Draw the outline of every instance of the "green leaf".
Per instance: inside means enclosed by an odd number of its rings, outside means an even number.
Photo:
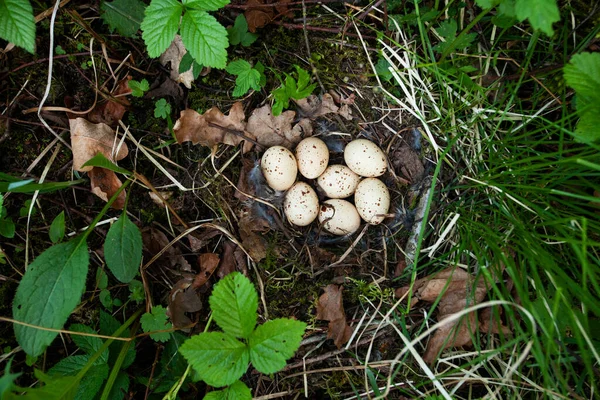
[[[476,2],[481,8],[485,9],[489,9],[495,6],[501,2],[503,0],[476,0]]]
[[[248,32],[248,26],[247,21],[244,14],[239,14],[236,18],[233,26],[227,29],[230,44],[234,45],[241,44],[246,47],[250,46],[253,43],[258,39],[258,35]]]
[[[82,167],[88,166],[101,167],[110,170],[114,172],[121,173],[129,176],[134,174],[133,173],[123,168],[119,167],[109,160],[102,153],[98,152],[95,156],[84,163]]]
[[[476,33],[471,33],[460,36],[457,37],[457,32],[458,26],[456,20],[446,20],[441,23],[437,29],[438,34],[443,37],[445,41],[440,43],[433,47],[436,52],[447,54],[456,49],[461,50],[471,45],[476,36]]]
[[[118,220],[113,223],[108,231],[104,245],[104,254],[107,266],[118,280],[124,283],[130,282],[137,274],[140,267],[142,256],[142,248],[143,244],[140,230],[134,223],[130,221],[125,212],[123,212]]]
[[[0,37],[24,49],[33,54],[35,51],[35,24],[32,6],[28,0],[0,0]]]
[[[14,237],[16,228],[14,223],[11,218],[3,218],[5,219],[0,219],[0,236],[2,236],[10,239]]]
[[[13,359],[14,358],[10,358],[4,369],[4,375],[0,379],[0,399],[4,399],[5,394],[9,392],[15,385],[14,383],[17,378],[23,374],[21,373],[14,373],[14,374],[10,372]]]
[[[65,230],[65,216],[64,211],[60,211],[62,212],[56,216],[52,222],[49,229],[49,236],[51,241],[55,244],[59,242],[64,238]]]
[[[99,294],[99,299],[101,303],[107,310],[112,311],[113,301],[109,290],[105,289],[102,289]]]
[[[14,319],[33,325],[55,329],[61,329],[71,313],[77,305],[84,291],[89,261],[88,249],[87,244],[83,238],[79,237],[67,242],[52,246],[39,255],[26,271],[17,289],[13,304],[13,315]],[[57,336],[57,332],[47,331],[21,325],[14,324],[15,337],[26,353],[35,356],[40,355],[53,340]]]
[[[230,3],[230,0],[183,0],[183,3],[186,7],[186,9],[190,9],[204,11],[214,11],[218,10],[222,8],[226,5]]]
[[[19,211],[20,217],[27,217],[29,213],[30,208],[31,210],[31,216],[33,216],[37,214],[37,210],[35,207],[31,208],[32,203],[32,199],[27,199],[22,206]]]
[[[258,297],[257,293],[253,285],[248,278],[238,272],[232,272],[216,284],[209,299],[210,307],[213,313],[213,317],[218,326],[226,333],[236,337],[247,338],[254,329],[257,319]]]
[[[151,311],[151,313],[147,313],[143,314],[140,320],[142,328],[145,333],[162,330],[169,329],[172,327],[171,323],[168,323],[167,319],[166,310],[163,306],[154,306]],[[165,342],[169,340],[170,336],[169,332],[150,333],[150,337],[154,340],[158,342]]]
[[[121,323],[115,318],[112,315],[101,310],[100,312],[99,325],[100,333],[104,335],[111,335],[121,327]],[[109,365],[114,365],[115,361],[118,357],[124,343],[120,342],[113,342],[109,348]],[[132,364],[136,357],[135,344],[132,342],[128,349],[127,353],[121,367],[124,370]],[[120,337],[131,337],[131,332],[127,329],[121,333]]]
[[[237,60],[232,62],[227,66],[226,71],[234,75],[237,75],[235,88],[233,94],[236,97],[242,96],[247,93],[250,88],[258,91],[261,87],[260,85],[261,75],[259,71],[255,69],[245,60]]]
[[[125,372],[121,372],[116,378],[111,389],[108,399],[112,400],[123,400],[128,392],[130,381],[129,377]]]
[[[44,193],[63,189],[70,186],[84,182],[84,179],[73,181],[59,182],[31,183],[34,180],[23,180],[4,182],[0,182],[0,192],[27,193],[33,193],[38,190],[42,193]],[[0,178],[6,180],[7,174],[3,174]]]
[[[55,53],[58,55],[65,55],[66,53],[66,51],[61,47],[63,46],[57,45],[55,48]]]
[[[78,379],[72,376],[58,377],[52,377],[45,374],[39,370],[35,369],[34,374],[36,378],[45,384],[44,386],[32,388],[30,387],[25,388],[19,387],[17,392],[25,392],[26,396],[19,396],[11,395],[3,397],[5,399],[48,400],[70,400],[74,399],[77,393],[77,388],[79,384]]]
[[[130,80],[128,82],[128,86],[132,91],[132,96],[137,97],[141,97],[143,96],[145,92],[149,90],[149,84],[147,80],[145,79],[140,80],[142,81]]]
[[[111,2],[102,1],[100,8],[103,11],[101,17],[105,23],[109,26],[111,33],[115,30],[122,36],[134,38],[144,17],[144,12],[146,7],[144,3],[139,0],[115,0]]]
[[[96,274],[96,280],[97,288],[102,289],[106,289],[108,285],[108,277],[106,273],[102,268],[98,268]]]
[[[163,98],[157,100],[155,104],[154,116],[157,118],[161,118],[165,119],[170,115],[171,111],[171,107],[169,103]]]
[[[93,355],[101,348],[103,344],[103,340],[97,337],[92,336],[76,335],[71,334],[71,337],[74,343],[82,350],[89,355]],[[96,334],[97,332],[91,328],[85,325],[81,324],[74,324],[69,327],[69,331],[92,334]],[[109,353],[107,349],[99,358],[98,361],[100,363],[108,363]]]
[[[202,65],[221,69],[225,68],[227,59],[227,53],[226,49],[229,45],[226,30],[215,18],[204,11],[192,10],[187,10],[183,17],[181,27],[181,37],[186,48],[197,62]]]
[[[141,24],[141,28],[143,32],[142,37],[146,44],[148,53],[150,57],[158,57],[166,50],[173,40],[178,29],[181,15],[183,8],[182,4],[176,0],[152,0],[150,4],[145,11],[145,18]]]
[[[267,374],[275,373],[283,368],[286,364],[286,360],[293,356],[299,346],[306,327],[305,323],[300,321],[288,319],[276,319],[267,322],[256,329],[249,338],[250,358],[253,365],[258,371]]]
[[[576,107],[580,120],[574,133],[575,138],[580,142],[589,143],[600,140],[600,132],[597,127],[600,126],[600,75],[600,54],[596,53],[581,53],[572,57],[569,63],[564,67],[563,71],[565,80],[568,86],[572,87],[576,93]]]
[[[516,17],[521,21],[528,19],[532,27],[537,30],[539,29],[547,35],[551,37],[554,33],[552,26],[552,24],[560,20],[560,14],[556,0],[515,0],[515,7]]]
[[[232,384],[242,376],[247,369],[250,357],[247,346],[232,336],[225,333],[215,332],[202,333],[189,339],[181,346],[179,351],[207,384],[216,387],[220,387]]]
[[[100,389],[104,380],[108,377],[109,369],[107,363],[98,361],[94,362],[94,367],[89,370],[80,381],[75,397],[78,400],[93,400],[97,393]],[[61,360],[48,371],[48,374],[52,376],[73,376],[77,375],[89,360],[90,356],[90,355],[69,356]]]
[[[181,74],[186,72],[191,68],[194,61],[194,60],[190,53],[186,52],[182,58],[179,65],[179,71],[177,71]]]
[[[142,282],[141,282],[137,280],[132,280],[129,284],[129,290],[130,292],[129,299],[139,304],[140,303],[145,300],[145,295],[144,288]]]
[[[208,393],[204,398],[204,400],[252,400],[252,395],[250,390],[243,382],[238,380],[226,388],[222,390],[214,391]]]

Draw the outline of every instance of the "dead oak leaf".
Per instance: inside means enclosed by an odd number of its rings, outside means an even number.
[[[230,110],[228,115],[224,115],[217,107],[213,107],[202,114],[190,109],[183,110],[180,115],[173,128],[178,143],[190,141],[194,144],[198,144],[212,148],[215,145],[221,143],[228,145],[235,146],[239,145],[245,138],[241,135],[237,135],[232,131],[235,131],[250,137],[250,139],[255,139],[245,131],[246,125],[244,121],[245,117],[242,102],[236,102]],[[245,141],[243,148],[243,153],[248,152],[253,146],[253,142]]]
[[[348,106],[348,104],[344,104],[340,107],[336,106],[334,99],[331,94],[326,93],[320,98],[314,95],[311,95],[303,99],[297,100],[295,101],[300,111],[300,114],[308,118],[313,119],[329,114],[338,114],[349,120],[351,119],[351,111]]]
[[[87,173],[90,178],[91,190],[94,194],[106,202],[115,194],[122,185],[121,181],[113,171],[99,167],[94,167]],[[112,204],[112,208],[117,209],[123,209],[126,197],[126,191],[123,190]]]
[[[93,167],[83,167],[82,165],[93,157],[99,152],[103,154],[108,159],[114,162],[122,159],[128,155],[128,148],[124,142],[121,146],[117,139],[114,130],[104,123],[100,123],[96,124],[89,122],[83,118],[69,119],[71,135],[71,142],[73,154],[73,168],[78,171],[83,172],[89,172]]]
[[[312,135],[312,126],[309,120],[305,119],[301,119],[297,124],[292,125],[297,113],[293,111],[286,111],[275,117],[269,104],[254,110],[248,119],[246,127],[246,131],[250,133],[255,137],[257,142],[266,147],[270,147],[278,145],[288,148],[293,148],[303,137]]]
[[[165,66],[170,65],[170,78],[177,83],[182,83],[189,89],[193,88],[191,85],[194,80],[193,68],[191,67],[182,73],[179,72],[181,60],[187,52],[180,35],[176,35],[170,45],[160,57],[159,59],[162,65]]]
[[[132,78],[130,75],[119,81],[116,89],[112,94],[113,97],[98,104],[88,115],[88,121],[95,123],[105,123],[110,126],[114,127],[120,119],[121,120],[130,105],[129,100],[123,96],[131,93],[131,89],[129,88],[128,83]]]
[[[243,246],[248,252],[251,258],[256,262],[258,262],[266,257],[267,253],[267,242],[263,235],[257,233],[256,231],[260,229],[261,224],[247,216],[241,218],[238,223],[240,236],[241,236]]]
[[[200,268],[200,272],[195,276],[193,280],[192,287],[196,289],[204,285],[212,275],[217,267],[220,263],[220,258],[217,254],[213,253],[204,253],[199,255],[198,259],[198,263]]]
[[[171,290],[168,298],[167,315],[170,319],[174,327],[179,329],[184,328],[188,330],[193,321],[185,314],[196,312],[202,309],[202,302],[200,296],[192,285],[194,278],[190,275],[181,279],[175,284]]]
[[[324,293],[320,296],[316,306],[317,314],[316,319],[329,321],[327,338],[333,339],[336,346],[340,348],[349,341],[352,334],[353,329],[347,324],[346,317],[343,306],[342,295],[343,286],[331,284],[324,288]]]

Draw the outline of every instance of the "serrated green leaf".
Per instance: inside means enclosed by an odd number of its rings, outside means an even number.
[[[89,261],[88,248],[84,239],[79,237],[67,242],[52,246],[39,255],[26,271],[17,289],[13,304],[13,319],[37,326],[57,329],[61,329],[71,313],[79,302],[84,290]],[[14,324],[15,337],[26,353],[35,356],[40,355],[53,340],[57,336],[56,332],[47,331],[21,325]]]
[[[145,333],[162,330],[169,329],[172,327],[171,323],[168,323],[167,319],[166,310],[163,306],[154,306],[151,311],[151,313],[147,313],[143,314],[140,320],[142,328]],[[154,340],[158,342],[165,342],[169,340],[170,336],[170,332],[159,332],[150,334],[150,337]]]
[[[260,372],[267,374],[275,373],[285,367],[287,359],[293,356],[299,346],[307,324],[300,321],[288,319],[276,319],[267,322],[256,329],[249,338],[250,358],[253,366]]]
[[[49,231],[49,235],[50,239],[54,244],[60,242],[64,238],[65,230],[65,215],[63,211],[55,217],[50,226]]]
[[[145,79],[140,80],[142,81],[130,80],[128,82],[128,86],[132,91],[132,96],[137,97],[141,97],[143,96],[145,92],[149,90],[149,84],[147,80]]]
[[[252,400],[252,395],[250,389],[242,382],[238,380],[226,388],[222,390],[214,391],[208,393],[204,398],[204,400]]]
[[[183,4],[185,5],[187,10],[211,11],[215,11],[221,9],[226,5],[230,3],[230,0],[183,0]]]
[[[503,15],[507,17],[511,17],[516,18],[515,0],[503,0],[498,6],[498,11],[500,15]]]
[[[4,375],[0,379],[0,399],[4,399],[6,394],[15,386],[15,381],[18,377],[22,375],[22,373],[12,373],[10,372],[13,359],[14,358],[10,358],[4,369]]]
[[[125,212],[123,212],[118,220],[113,223],[108,231],[104,245],[104,253],[107,266],[118,280],[124,283],[130,282],[137,274],[141,263],[142,255],[142,248],[143,244],[140,230],[134,223],[130,221]]]
[[[102,335],[111,335],[121,327],[121,323],[114,317],[112,315],[101,310],[100,312],[99,325],[99,330]],[[124,343],[114,342],[109,347],[109,365],[114,365],[115,361],[117,358]],[[122,364],[121,369],[125,369],[131,365],[135,359],[136,355],[135,347],[134,343],[131,343],[126,354],[125,359]],[[127,329],[121,333],[120,337],[131,337],[131,332]]]
[[[181,74],[186,72],[191,68],[194,61],[194,60],[190,53],[186,52],[182,58],[179,65],[179,71],[177,71]]]
[[[202,333],[189,339],[181,346],[179,351],[186,359],[204,381],[211,386],[218,387],[229,385],[239,379],[247,369],[250,357],[247,346],[232,336],[225,333],[215,332]]]
[[[226,49],[229,45],[226,30],[215,18],[204,11],[194,10],[187,10],[183,17],[181,27],[181,37],[186,48],[197,62],[202,65],[221,69],[225,68],[227,59],[227,53]]]
[[[298,75],[297,84],[297,90],[301,91],[302,90],[306,88],[310,82],[310,76],[308,72],[300,67],[296,65],[295,67],[297,71]]]
[[[24,49],[33,54],[35,51],[35,24],[32,6],[29,1],[23,0],[0,0],[0,37]]]
[[[533,28],[537,30],[539,29],[547,35],[551,37],[554,33],[552,26],[552,24],[560,20],[560,14],[556,0],[515,0],[515,7],[516,17],[521,21],[528,20]]]
[[[80,335],[76,335],[72,334],[71,337],[74,343],[82,350],[89,355],[93,355],[101,348],[103,344],[103,340],[97,337],[91,336]],[[92,334],[98,333],[91,328],[85,325],[81,324],[74,324],[69,327],[69,331]],[[97,362],[102,363],[107,363],[109,355],[108,349],[99,357]]]
[[[247,277],[237,272],[232,272],[216,284],[209,299],[210,307],[213,313],[213,317],[218,326],[226,333],[236,337],[247,338],[254,329],[257,321],[258,295],[253,285]]]
[[[567,84],[575,90],[576,94],[576,107],[580,120],[574,133],[576,140],[586,143],[589,143],[600,140],[600,131],[597,130],[600,125],[600,54],[596,53],[581,53],[572,57],[569,63],[563,69],[564,77]]]
[[[165,119],[170,115],[171,111],[171,107],[169,103],[163,98],[157,100],[155,104],[154,116],[157,118],[161,118]]]
[[[142,37],[147,47],[147,50],[150,57],[158,57],[166,50],[173,40],[178,29],[181,15],[183,8],[182,4],[176,0],[152,0],[150,4],[145,11],[145,16],[141,26],[143,32]]]
[[[144,13],[146,6],[144,3],[139,0],[115,0],[111,2],[102,1],[100,8],[104,12],[100,15],[103,20],[109,27],[111,32],[116,31],[123,36],[130,37],[134,37],[137,32],[144,17]]]
[[[244,14],[239,14],[236,18],[233,26],[227,29],[230,44],[234,45],[241,44],[246,47],[250,46],[253,43],[258,39],[258,35],[248,32],[248,26],[247,21]]]
[[[93,368],[90,369],[81,380],[76,392],[75,399],[80,400],[93,400],[104,381],[108,376],[109,369],[106,363],[96,361]],[[69,356],[61,360],[48,371],[49,376],[74,376],[78,374],[89,361],[90,355]]]
[[[130,382],[129,376],[125,373],[121,372],[116,378],[111,389],[110,393],[108,397],[111,400],[123,400],[128,393]]]
[[[241,59],[230,62],[227,66],[225,70],[229,73],[235,75],[239,75],[252,69],[251,65],[246,61]]]
[[[25,388],[21,387],[17,388],[19,392],[24,392],[25,396],[16,396],[9,393],[8,396],[3,397],[3,399],[7,399],[48,400],[70,400],[74,399],[77,393],[78,386],[80,383],[77,378],[72,376],[56,377],[51,377],[36,369],[34,371],[35,378],[44,383],[44,386],[38,387],[29,387]]]
[[[236,86],[233,93],[234,97],[242,96],[247,93],[250,88],[258,91],[261,87],[260,85],[261,75],[259,71],[252,68],[248,62],[244,60],[237,60],[228,64],[226,71],[237,76],[236,81]]]

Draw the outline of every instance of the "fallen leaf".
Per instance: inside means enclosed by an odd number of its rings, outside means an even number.
[[[83,164],[95,156],[98,152],[102,153],[105,157],[114,162],[122,159],[128,155],[128,149],[125,143],[118,147],[119,143],[116,139],[115,131],[104,123],[100,123],[96,124],[89,122],[83,118],[69,119],[71,135],[71,142],[73,154],[73,168],[78,171],[83,172],[89,172],[93,167],[82,167]]]
[[[342,300],[342,293],[343,287],[331,284],[324,288],[324,293],[320,296],[316,306],[317,314],[316,319],[329,321],[328,332],[327,339],[333,339],[336,346],[340,348],[349,341],[353,330],[347,323]]]
[[[248,251],[251,258],[256,262],[258,262],[266,257],[267,253],[266,247],[267,243],[263,235],[256,234],[256,231],[260,231],[261,227],[256,220],[246,216],[240,219],[238,223],[240,236],[241,236],[243,246]]]
[[[297,100],[295,101],[300,111],[300,114],[307,118],[314,119],[329,114],[338,114],[349,120],[351,119],[351,111],[348,106],[348,104],[343,104],[341,108],[337,106],[331,94],[326,93],[320,98],[314,95],[311,95],[303,99]]]
[[[153,263],[161,268],[165,268],[173,270],[176,274],[180,271],[192,272],[192,268],[188,262],[183,256],[179,248],[175,244],[166,249],[164,253]],[[157,254],[171,242],[162,231],[152,228],[143,232],[142,236],[145,250],[149,253],[150,258]]]
[[[191,85],[194,80],[193,67],[191,67],[186,71],[182,73],[179,73],[180,64],[182,59],[187,52],[180,35],[175,35],[175,37],[165,52],[160,56],[159,60],[164,67],[170,64],[170,78],[177,83],[182,83],[189,89],[193,88]]]
[[[202,302],[200,297],[196,290],[192,286],[193,276],[187,276],[176,283],[173,287],[168,298],[167,315],[170,319],[174,327],[180,329],[185,328],[187,332],[193,321],[184,313],[188,312],[190,313],[200,311],[202,308]]]
[[[144,98],[149,99],[158,98],[169,97],[173,98],[173,104],[178,104],[182,102],[184,97],[184,90],[178,83],[171,79],[166,79],[157,87],[152,89],[145,93]]]
[[[156,193],[151,191],[147,193],[151,199],[154,203],[160,207],[164,207],[165,206],[165,202],[171,198],[174,192],[170,191],[160,191]]]
[[[223,243],[223,251],[221,261],[216,275],[221,279],[232,272],[239,271],[246,275],[247,275],[247,271],[246,256],[242,249],[239,248],[236,244],[228,240]]]
[[[278,116],[272,116],[271,106],[266,105],[254,110],[248,119],[246,130],[254,136],[257,142],[266,147],[270,147],[278,145],[288,148],[294,147],[302,138],[312,134],[312,128],[310,121],[303,119],[293,126],[292,125],[296,115],[295,111],[286,111]]]
[[[214,253],[204,253],[199,255],[198,259],[198,263],[200,268],[200,272],[195,276],[193,280],[192,287],[196,289],[204,285],[212,275],[217,267],[220,263],[220,259],[218,255]]]
[[[289,9],[289,4],[292,0],[278,0],[273,4],[275,4],[275,8],[279,15],[284,16],[288,18],[292,18],[294,17],[294,13],[290,10]]]
[[[91,191],[97,196],[106,202],[115,194],[122,185],[122,183],[113,171],[99,167],[94,167],[88,171],[88,176],[90,177]],[[112,204],[111,207],[115,209],[123,209],[126,197],[126,192],[124,189]]]
[[[425,169],[421,160],[420,154],[414,150],[411,146],[403,145],[390,153],[389,158],[396,172],[403,175],[405,177],[412,183],[421,181],[425,173]]]
[[[209,240],[223,233],[217,229],[213,228],[208,228],[210,229],[205,229],[203,233],[197,234],[199,233],[194,232],[188,235],[187,236],[192,252],[196,252],[200,250],[200,249],[208,244]]]
[[[244,121],[245,117],[242,102],[235,102],[226,117],[218,108],[213,107],[203,114],[200,114],[193,110],[189,109],[183,110],[173,129],[179,144],[190,140],[193,144],[198,144],[212,148],[215,145],[221,143],[234,146],[239,145],[245,138],[232,132],[236,131],[254,140],[254,137],[245,132],[246,125]],[[252,142],[246,140],[243,147],[243,153],[248,152],[253,146]]]
[[[249,0],[246,4],[247,8],[248,7],[244,14],[246,18],[248,25],[248,30],[253,33],[255,33],[257,28],[260,28],[268,24],[272,20],[273,16],[273,11],[271,7],[251,8],[253,6],[266,4],[264,0]]]
[[[117,125],[118,121],[122,119],[130,104],[129,100],[122,95],[130,94],[131,90],[128,85],[128,81],[132,79],[130,75],[119,81],[116,89],[112,94],[113,98],[98,103],[98,104],[88,115],[88,121],[95,123],[104,123],[112,127]]]

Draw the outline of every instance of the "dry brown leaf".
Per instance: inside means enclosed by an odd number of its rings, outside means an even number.
[[[246,4],[247,8],[248,7],[244,14],[246,18],[248,25],[248,29],[250,32],[255,33],[257,28],[261,28],[271,22],[274,14],[271,7],[251,8],[253,6],[266,4],[264,0],[249,0]]]
[[[394,167],[395,171],[399,174],[401,174],[407,178],[411,183],[420,182],[425,173],[425,169],[421,160],[420,154],[407,145],[404,145],[392,152],[389,156],[390,161]]]
[[[327,338],[333,339],[336,346],[340,348],[349,341],[353,330],[347,323],[343,305],[342,293],[343,287],[331,284],[324,288],[324,292],[320,297],[317,303],[316,308],[317,312],[316,319],[329,321]]]
[[[245,131],[246,125],[244,121],[245,117],[242,102],[235,102],[226,117],[218,108],[214,107],[202,114],[190,109],[183,110],[173,129],[179,144],[190,140],[193,144],[198,144],[212,148],[215,145],[221,143],[234,146],[239,145],[245,138],[230,131],[236,131],[252,139],[255,139]],[[243,147],[243,152],[247,152],[252,148],[253,143],[246,140]]]
[[[95,123],[105,123],[112,127],[116,126],[119,120],[121,120],[128,107],[130,104],[129,100],[122,95],[130,94],[131,90],[128,85],[128,82],[133,78],[131,76],[127,76],[119,82],[116,89],[112,94],[113,98],[99,103],[88,115],[88,121]]]
[[[272,115],[271,107],[268,104],[254,110],[248,119],[246,130],[254,136],[257,142],[266,147],[279,145],[287,148],[291,148],[301,140],[303,136],[308,136],[312,134],[312,127],[309,120],[300,120],[296,125],[292,126],[296,113],[293,111],[286,111],[276,117]]]
[[[110,170],[98,167],[94,167],[87,173],[90,178],[91,190],[94,194],[106,202],[115,194],[122,185],[122,183],[115,173]],[[124,189],[112,204],[111,207],[115,209],[123,209],[126,197],[126,192]]]
[[[239,231],[242,241],[243,246],[247,249],[251,258],[256,262],[258,262],[266,257],[267,253],[266,249],[267,243],[264,237],[256,233],[257,228],[260,228],[259,224],[256,224],[256,221],[248,217],[244,217],[239,220]]]
[[[116,139],[115,131],[107,125],[103,123],[93,124],[82,118],[69,119],[71,135],[71,142],[73,154],[73,168],[78,171],[83,172],[89,172],[93,167],[82,167],[83,164],[92,158],[99,152],[103,154],[108,159],[114,162],[122,159],[127,156],[128,150],[125,142],[121,145],[113,156],[113,151],[119,143]]]
[[[170,65],[170,78],[177,83],[183,83],[189,90],[193,87],[191,85],[194,80],[193,67],[191,67],[186,71],[182,73],[179,73],[180,64],[182,59],[187,52],[180,35],[175,35],[175,37],[170,45],[160,57],[159,59],[162,65],[165,66]]]
[[[337,106],[331,94],[326,93],[320,98],[314,95],[311,95],[306,98],[295,101],[300,110],[300,114],[308,118],[313,119],[329,114],[338,114],[349,120],[351,119],[351,111],[348,106],[348,104],[343,104],[341,108]]]
[[[192,324],[192,320],[184,313],[188,312],[192,313],[201,310],[202,306],[202,302],[200,297],[196,290],[192,287],[193,277],[190,275],[178,281],[174,286],[169,294],[167,310],[167,315],[170,319],[174,327],[179,329],[188,327]]]
[[[228,240],[223,243],[223,249],[222,258],[216,275],[221,279],[232,272],[239,271],[246,275],[247,275],[246,255],[236,244]]]
[[[191,251],[196,252],[200,250],[200,249],[208,244],[209,240],[223,233],[219,230],[214,228],[204,229],[204,232],[200,233],[194,232],[188,235],[187,236],[190,245]]]
[[[154,263],[160,267],[180,271],[192,272],[191,266],[183,256],[179,248],[175,245],[168,248]],[[162,231],[152,228],[142,233],[142,237],[145,249],[150,255],[152,257],[157,254],[171,242]]]
[[[198,263],[200,268],[200,272],[194,277],[192,285],[193,288],[197,289],[204,285],[208,280],[215,270],[220,263],[220,259],[218,255],[214,253],[204,253],[199,255],[198,259]]]

